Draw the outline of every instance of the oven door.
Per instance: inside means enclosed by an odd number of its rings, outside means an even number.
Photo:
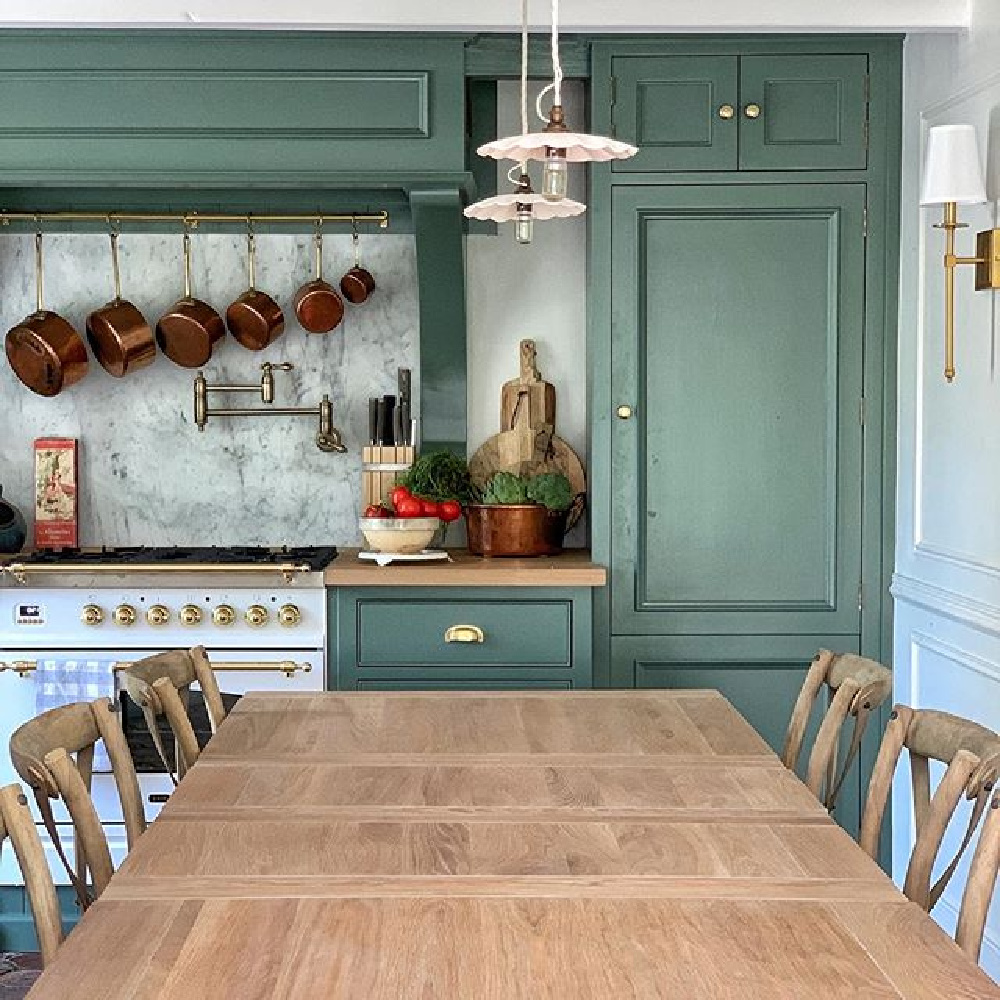
[[[293,690],[320,691],[324,689],[325,663],[323,650],[234,650],[207,648],[222,692],[235,697],[252,690],[288,691]],[[38,665],[46,661],[53,663],[85,659],[106,663],[113,675],[111,664],[130,662],[163,650],[94,650],[69,654],[66,650],[14,650],[7,647],[0,652],[0,658],[11,668],[0,672],[0,732],[9,733],[38,714],[39,698]],[[121,806],[112,774],[106,771],[93,774],[92,795],[107,837],[116,868],[127,852]],[[147,822],[154,818],[174,786],[160,764],[156,770],[142,771],[140,762],[139,779]],[[53,874],[58,884],[69,883],[29,791],[28,797]],[[0,852],[0,886],[24,883],[12,850]],[[53,802],[53,810],[64,847],[72,860],[73,830],[62,802]],[[0,784],[22,781],[11,765],[8,754],[0,754]],[[109,682],[112,692],[118,697],[117,687],[112,676]],[[86,700],[78,696],[66,696],[66,701]],[[122,723],[128,734],[130,715]],[[50,708],[54,701],[47,694],[45,704]],[[201,703],[196,695],[191,703]]]

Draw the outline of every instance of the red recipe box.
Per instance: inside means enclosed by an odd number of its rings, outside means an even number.
[[[36,548],[57,548],[78,547],[78,493],[77,489],[78,443],[75,438],[41,438],[35,440],[35,494],[34,544]]]

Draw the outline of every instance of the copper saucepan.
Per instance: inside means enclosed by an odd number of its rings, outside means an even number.
[[[227,308],[226,321],[229,331],[238,342],[247,349],[258,351],[267,347],[284,332],[284,316],[278,303],[269,295],[255,288],[255,246],[253,230],[248,228],[247,239],[247,250],[249,285],[246,291]]]
[[[156,340],[161,350],[176,364],[185,368],[199,368],[210,360],[215,344],[225,336],[225,324],[217,312],[207,303],[191,296],[190,266],[191,262],[190,235],[186,230],[184,236],[184,294],[159,321],[156,328]]]
[[[132,302],[122,299],[119,263],[117,230],[110,234],[115,296],[113,300],[89,315],[86,322],[87,338],[98,362],[112,376],[119,378],[152,364],[156,357],[156,343],[152,330],[139,310]]]
[[[344,312],[344,301],[333,287],[322,278],[322,230],[317,226],[315,242],[316,277],[298,290],[294,298],[294,307],[297,319],[306,332],[318,334],[331,332],[342,320]]]
[[[356,226],[354,225],[352,235],[354,258],[354,265],[342,278],[340,282],[340,289],[346,299],[354,304],[360,304],[366,301],[375,288],[375,280],[372,274],[366,269],[360,266],[359,253],[359,237]]]
[[[52,397],[79,381],[87,374],[89,363],[86,347],[83,340],[69,322],[57,314],[44,309],[42,235],[39,231],[35,238],[36,293],[37,299],[36,310],[6,334],[5,351],[11,367],[16,375],[27,388],[42,396]]]

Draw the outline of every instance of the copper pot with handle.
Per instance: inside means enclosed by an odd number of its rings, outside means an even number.
[[[87,338],[97,360],[106,371],[114,377],[119,378],[152,364],[156,357],[156,342],[152,331],[139,309],[132,302],[122,299],[118,247],[119,234],[113,230],[110,235],[115,296],[113,300],[89,315],[86,322]]]
[[[190,275],[191,265],[190,232],[184,231],[184,294],[159,321],[156,328],[156,340],[161,350],[176,364],[185,368],[200,368],[210,360],[215,344],[225,336],[226,328],[221,316],[207,303],[192,296]]]
[[[283,313],[279,305],[270,295],[255,288],[255,239],[253,231],[248,222],[247,243],[248,277],[249,283],[247,290],[227,308],[226,322],[231,335],[245,348],[256,351],[263,350],[282,334],[285,324]]]
[[[342,321],[344,313],[344,301],[338,293],[322,276],[322,235],[321,226],[317,225],[315,240],[316,277],[298,290],[294,298],[294,309],[299,323],[307,333],[321,334],[330,332]]]
[[[340,282],[340,288],[345,298],[353,304],[360,304],[366,301],[374,290],[375,286],[374,276],[365,268],[360,265],[359,244],[359,236],[356,225],[352,219],[352,238],[354,258],[353,267],[345,273]]]
[[[26,387],[41,396],[52,397],[81,380],[88,373],[89,363],[86,344],[70,323],[56,313],[44,308],[42,235],[39,231],[35,237],[36,292],[36,310],[7,333],[5,343],[6,356],[15,374]]]

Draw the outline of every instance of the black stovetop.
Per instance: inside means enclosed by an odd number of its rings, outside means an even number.
[[[150,563],[230,565],[240,563],[255,563],[264,566],[280,564],[308,565],[312,571],[321,571],[337,557],[337,549],[333,546],[311,547],[256,547],[252,546],[202,547],[186,547],[182,546],[160,547],[137,546],[133,547],[109,547],[76,549],[38,550],[24,556],[20,561],[29,564],[67,564],[96,563],[129,565]]]

